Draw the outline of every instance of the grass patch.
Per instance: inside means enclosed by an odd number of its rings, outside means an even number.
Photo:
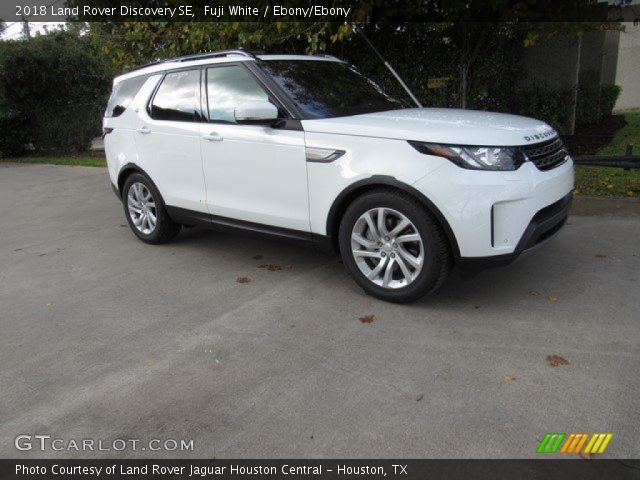
[[[1,162],[23,163],[36,164],[47,164],[64,165],[79,166],[102,167],[106,167],[106,159],[101,156],[35,156],[33,157],[18,157],[0,158]]]
[[[640,196],[640,169],[625,170],[620,168],[581,166],[576,166],[575,170],[576,176],[576,183],[575,194],[602,196],[621,196],[636,197]],[[599,150],[598,155],[624,155],[628,144],[634,144],[634,155],[640,155],[640,109],[624,114],[627,125],[617,132],[615,136],[608,145]]]

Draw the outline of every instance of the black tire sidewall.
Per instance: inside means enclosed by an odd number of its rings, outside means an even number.
[[[442,248],[443,235],[440,227],[425,208],[408,196],[394,192],[381,191],[368,193],[356,199],[347,209],[341,221],[339,232],[339,242],[342,259],[354,279],[367,293],[387,301],[402,303],[409,302],[419,299],[439,286],[443,272],[443,268],[447,268],[447,250]],[[390,289],[381,287],[368,280],[359,269],[351,252],[351,235],[353,227],[358,218],[367,211],[379,207],[390,208],[403,214],[415,225],[422,239],[424,251],[424,262],[422,270],[418,276],[410,285],[397,289]]]

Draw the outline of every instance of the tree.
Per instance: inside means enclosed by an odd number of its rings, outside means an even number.
[[[239,48],[286,51],[301,53],[325,50],[327,42],[337,42],[351,33],[351,26],[343,24],[334,24],[323,22],[270,22],[266,23],[238,22],[202,22],[186,23],[164,22],[114,22],[112,23],[91,23],[88,36],[95,47],[109,57],[118,70],[125,70],[141,64],[186,54],[224,49]]]

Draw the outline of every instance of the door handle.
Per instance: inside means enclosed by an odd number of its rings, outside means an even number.
[[[211,132],[211,133],[203,135],[203,138],[209,141],[215,142],[219,142],[223,140],[223,137],[221,136],[216,132]]]
[[[151,132],[150,128],[147,126],[142,126],[138,128],[137,127],[137,132],[141,133],[142,134],[147,134]]]

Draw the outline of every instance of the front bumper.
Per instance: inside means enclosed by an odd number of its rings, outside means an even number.
[[[554,203],[542,209],[536,213],[524,232],[513,253],[486,257],[462,257],[458,259],[458,265],[464,269],[476,269],[507,265],[511,263],[523,253],[530,251],[544,242],[557,234],[564,225],[568,217],[572,203],[572,192],[568,195]]]
[[[568,158],[564,163],[553,169],[540,171],[530,162],[525,162],[517,171],[497,172],[466,170],[449,163],[444,165],[412,185],[429,199],[443,216],[455,238],[456,261],[463,263],[483,263],[488,256],[497,259],[510,259],[531,248],[560,229],[570,207],[574,180],[572,159]]]

